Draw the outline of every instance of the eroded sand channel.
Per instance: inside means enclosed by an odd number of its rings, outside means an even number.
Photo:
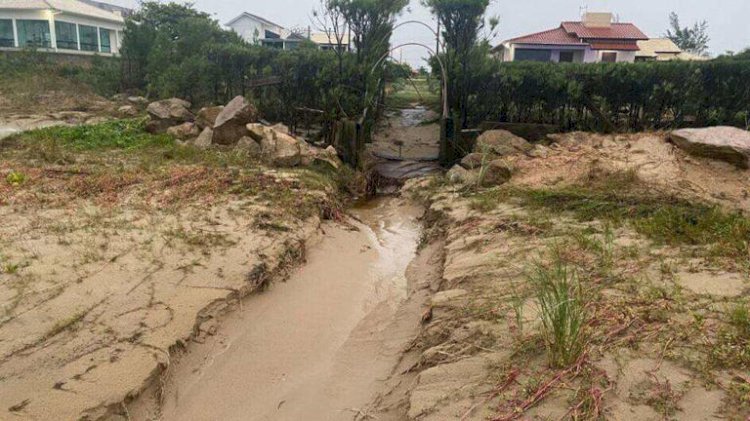
[[[308,248],[307,263],[293,273],[287,282],[274,284],[269,290],[245,301],[242,307],[223,321],[217,335],[204,344],[197,344],[173,367],[164,391],[161,420],[352,420],[370,402],[397,362],[403,349],[418,333],[421,304],[410,292],[418,289],[406,275],[408,266],[415,256],[420,233],[418,222],[419,209],[394,198],[382,198],[352,212],[359,221],[351,220],[355,229],[332,223],[325,224],[320,238]]]

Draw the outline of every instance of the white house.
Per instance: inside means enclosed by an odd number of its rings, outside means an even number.
[[[105,10],[77,0],[0,0],[0,50],[14,50],[26,48],[35,48],[42,51],[64,53],[113,55],[118,53],[121,45],[124,19],[121,13]]]
[[[580,22],[564,22],[557,28],[507,40],[493,50],[504,61],[574,62],[579,63],[612,62],[634,62],[639,49],[638,42],[650,39],[641,30],[631,23],[625,23],[613,22],[613,15],[609,13],[586,13]]]
[[[284,49],[284,35],[285,29],[281,26],[259,16],[245,12],[226,24],[226,26],[230,28],[246,41],[252,44],[265,45]]]
[[[320,49],[327,50],[338,48],[338,42],[333,35],[329,35],[324,33],[312,33],[309,29],[306,31],[293,31],[285,28],[264,18],[250,13],[245,12],[240,15],[226,24],[226,26],[235,32],[246,41],[252,44],[261,45],[277,49],[290,50],[297,48],[304,42],[314,42]],[[341,43],[341,48],[348,50],[349,46],[348,36],[345,36]]]

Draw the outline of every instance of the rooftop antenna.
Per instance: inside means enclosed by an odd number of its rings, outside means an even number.
[[[616,23],[620,23],[620,17],[619,13],[615,13],[614,16],[614,22]]]
[[[579,7],[579,14],[582,19],[588,11],[588,5],[583,5]]]

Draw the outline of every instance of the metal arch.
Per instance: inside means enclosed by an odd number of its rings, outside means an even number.
[[[443,80],[442,99],[443,110],[442,117],[447,119],[449,115],[447,95],[448,87],[447,70],[442,60],[434,50],[425,44],[414,42],[410,42],[408,43],[404,43],[393,47],[382,56],[375,64],[370,71],[371,73],[385,60],[391,55],[391,53],[397,49],[407,46],[417,46],[422,47],[429,51],[437,60],[440,66]]]
[[[409,20],[407,21],[401,22],[393,27],[393,31],[405,25],[415,23],[423,26],[429,30],[432,34],[436,36],[436,39],[439,35],[438,32],[433,28],[424,22],[417,20]]]

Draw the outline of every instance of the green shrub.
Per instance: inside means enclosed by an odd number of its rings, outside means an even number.
[[[20,172],[19,172],[13,170],[6,176],[6,180],[9,184],[13,186],[17,186],[23,184],[26,180],[26,175]]]
[[[528,123],[553,124],[564,130],[625,131],[651,129],[663,129],[686,126],[731,125],[744,128],[748,123],[746,119],[750,106],[750,60],[717,60],[706,62],[675,62],[575,64],[532,63],[528,62],[506,63],[487,56],[485,62],[473,71],[470,85],[474,89],[469,96],[467,115],[471,126],[486,120]]]
[[[164,135],[151,135],[144,130],[146,119],[129,119],[127,120],[117,120],[93,125],[63,126],[51,127],[30,131],[20,135],[18,140],[30,145],[34,143],[42,144],[50,143],[70,149],[80,151],[103,149],[138,149],[156,146],[169,146],[175,142],[171,137]]]

